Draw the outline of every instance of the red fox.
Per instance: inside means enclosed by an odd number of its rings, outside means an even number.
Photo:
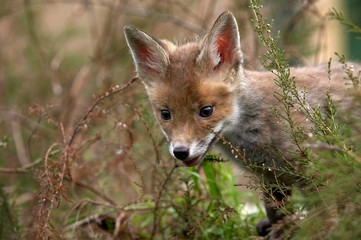
[[[188,166],[194,166],[201,163],[211,146],[216,143],[230,159],[243,168],[250,170],[271,188],[265,192],[266,208],[268,219],[259,223],[257,227],[258,233],[263,236],[268,234],[271,226],[283,217],[278,208],[272,201],[282,201],[291,192],[274,188],[273,185],[291,186],[299,184],[299,179],[290,173],[295,170],[294,157],[288,153],[295,147],[280,121],[271,110],[280,104],[273,94],[280,90],[274,83],[275,74],[265,71],[251,71],[244,68],[238,28],[235,17],[228,11],[221,14],[211,29],[203,38],[180,45],[174,44],[166,40],[159,40],[132,26],[126,26],[124,30],[127,43],[130,49],[138,75],[144,84],[156,118],[169,144],[169,151],[172,156]],[[330,91],[336,102],[343,99],[347,81],[341,64],[331,64],[330,76],[328,72],[328,64],[315,67],[291,68],[291,75],[295,77],[297,85],[300,89],[307,88],[306,99],[311,106],[324,106],[326,92]],[[307,119],[296,111],[293,116],[296,124],[307,126]],[[354,71],[360,71],[360,67],[356,65]],[[236,147],[237,153],[232,146]]]

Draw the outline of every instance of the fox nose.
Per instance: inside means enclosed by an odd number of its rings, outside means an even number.
[[[189,148],[182,146],[178,147],[175,147],[173,151],[174,156],[178,159],[183,161],[184,160],[188,158],[189,154]]]

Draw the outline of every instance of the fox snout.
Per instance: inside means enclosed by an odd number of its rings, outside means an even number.
[[[212,134],[205,139],[201,141],[193,141],[187,144],[183,143],[177,143],[170,141],[169,150],[172,156],[178,160],[183,161],[181,162],[187,166],[194,166],[200,164],[206,155],[209,149],[217,139],[214,134]]]
[[[180,147],[175,147],[173,150],[173,154],[177,159],[182,161],[186,160],[189,156],[190,150],[188,147],[182,146],[178,146]]]

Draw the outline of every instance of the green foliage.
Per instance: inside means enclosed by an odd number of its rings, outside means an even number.
[[[361,27],[355,24],[349,19],[345,17],[343,13],[334,8],[332,8],[329,13],[328,15],[331,20],[336,20],[347,27],[350,31],[359,34],[361,34]]]
[[[4,148],[4,150],[7,146],[9,141],[9,137],[7,136],[0,136],[0,148]]]
[[[251,7],[255,15],[255,19],[253,21],[256,33],[257,33],[261,43],[268,49],[264,56],[260,61],[267,70],[273,73],[275,77],[274,81],[281,91],[274,93],[274,97],[278,100],[280,104],[277,108],[273,109],[274,114],[279,118],[280,122],[284,123],[288,133],[290,134],[292,142],[296,145],[299,152],[299,156],[304,156],[306,159],[309,158],[309,151],[301,145],[305,136],[303,128],[298,126],[297,125],[292,117],[292,111],[296,110],[301,111],[308,111],[308,103],[305,101],[303,96],[299,94],[299,90],[296,85],[295,78],[291,76],[289,66],[285,56],[285,52],[277,45],[280,38],[280,32],[275,36],[272,35],[272,23],[268,23],[266,18],[263,17],[260,11],[260,5],[258,1],[252,0],[251,3]]]
[[[13,210],[8,201],[8,197],[3,188],[3,186],[0,186],[0,239],[20,239],[19,226],[17,220],[16,214],[13,211]]]
[[[170,176],[171,180],[166,188],[157,212],[157,216],[161,219],[159,227],[160,231],[153,237],[157,238],[171,238],[176,237],[182,239],[233,239],[246,238],[256,234],[253,225],[260,218],[258,213],[243,216],[239,211],[244,207],[244,203],[241,203],[243,198],[241,193],[234,188],[234,182],[230,166],[219,164],[203,163],[201,169],[195,169],[185,170],[184,168],[180,169]],[[135,226],[144,226],[155,223],[151,221],[151,216],[143,216],[140,218],[135,215],[132,221]],[[140,234],[147,238],[152,236],[147,235],[148,230]]]
[[[360,148],[355,146],[360,146],[360,121],[354,118],[343,117],[360,111],[359,97],[355,96],[354,105],[345,112],[340,112],[332,101],[329,93],[325,95],[326,103],[326,110],[323,114],[319,108],[309,108],[307,103],[297,89],[294,79],[290,74],[284,52],[276,46],[279,39],[279,33],[276,37],[271,36],[271,26],[261,14],[258,1],[252,0],[252,7],[256,16],[255,22],[256,30],[262,43],[269,49],[262,60],[263,66],[275,74],[275,82],[282,92],[274,95],[282,105],[282,109],[276,109],[275,114],[286,123],[294,142],[302,156],[307,156],[307,186],[301,195],[295,195],[292,202],[293,205],[302,205],[307,211],[306,217],[296,222],[297,226],[292,239],[358,239],[361,235],[357,224],[361,211],[359,203],[360,199],[360,188],[361,168]],[[291,111],[295,106],[314,124],[313,133],[315,138],[319,141],[316,145],[305,148],[303,144],[303,129],[297,128],[291,117]],[[344,56],[336,54],[343,65],[345,72],[356,89],[359,84],[359,76],[354,76]],[[332,9],[330,16],[351,28],[352,31],[359,32],[359,28],[334,9]],[[329,73],[331,63],[330,59],[329,66]]]

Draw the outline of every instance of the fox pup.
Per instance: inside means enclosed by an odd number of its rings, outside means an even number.
[[[275,76],[270,72],[251,71],[244,69],[238,27],[235,17],[228,11],[221,14],[207,34],[198,40],[181,45],[177,45],[165,40],[159,40],[132,26],[126,26],[124,30],[127,43],[130,49],[138,75],[144,84],[156,118],[169,144],[169,151],[172,156],[188,166],[194,166],[201,163],[211,146],[216,143],[221,147],[226,156],[245,169],[252,171],[262,181],[271,187],[265,193],[266,208],[268,219],[259,223],[257,229],[260,235],[267,235],[272,224],[283,217],[274,201],[282,202],[289,192],[272,187],[276,183],[278,185],[291,186],[299,184],[293,174],[287,172],[297,171],[295,161],[290,152],[295,148],[285,130],[285,124],[279,124],[279,120],[271,110],[279,106],[279,101],[275,99],[274,93],[281,90],[274,83]],[[326,92],[330,90],[335,101],[342,100],[346,84],[346,77],[340,63],[332,66],[330,78],[334,81],[329,81],[327,64],[309,68],[291,68],[291,75],[295,76],[297,85],[300,89],[306,87],[308,91],[306,98],[311,106],[324,105]],[[301,126],[307,124],[307,120],[299,112],[294,112],[294,121]]]

